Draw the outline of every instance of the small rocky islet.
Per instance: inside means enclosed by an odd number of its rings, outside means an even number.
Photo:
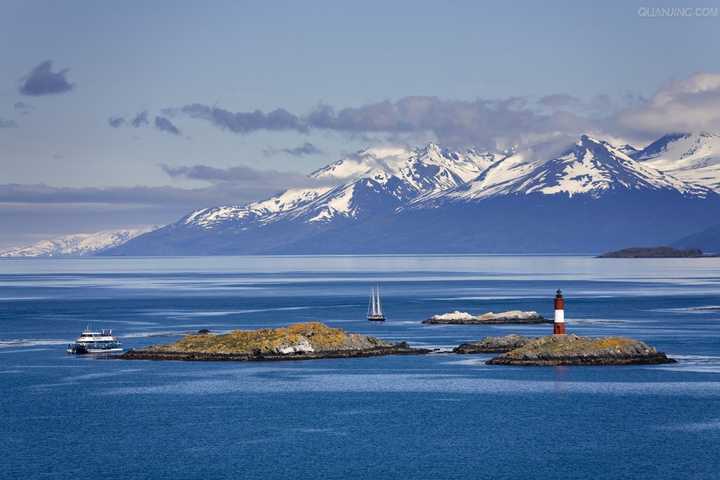
[[[369,357],[392,355],[422,355],[439,351],[425,348],[413,348],[405,342],[392,343],[370,336],[352,333],[317,322],[308,322],[277,328],[266,328],[249,331],[238,330],[224,334],[214,334],[204,330],[169,344],[154,345],[139,349],[130,350],[120,356],[121,359],[135,360],[243,361],[266,361]],[[620,337],[591,338],[572,335],[554,335],[534,338],[517,335],[488,337],[476,342],[464,343],[451,351],[456,354],[502,353],[486,362],[490,365],[550,366],[567,365],[619,365],[675,363],[672,359],[641,341]]]
[[[512,335],[493,337],[486,337],[481,340],[476,342],[464,343],[453,349],[453,353],[462,354],[502,353],[508,352],[523,346],[534,339],[529,337],[513,334]]]
[[[702,250],[696,248],[682,249],[678,249],[671,247],[661,246],[659,247],[633,247],[604,253],[596,257],[605,259],[610,258],[630,258],[634,259],[647,258],[693,258],[712,257],[713,255],[705,255]]]
[[[513,324],[537,324],[552,323],[552,321],[545,318],[541,315],[534,311],[511,310],[503,312],[489,312],[479,315],[473,315],[467,312],[455,311],[443,314],[435,315],[422,322],[426,324],[474,325]]]
[[[319,322],[306,322],[278,328],[265,328],[249,331],[239,330],[224,334],[213,334],[204,330],[192,335],[188,335],[174,343],[151,346],[127,351],[119,358],[128,359],[160,360],[253,361],[292,360],[363,357],[409,354],[429,354],[430,350],[410,347],[406,342],[392,343],[370,336],[346,332],[341,329],[331,327]]]
[[[521,345],[487,361],[488,365],[552,366],[575,365],[628,365],[676,363],[672,358],[641,341],[623,337],[584,337],[570,334],[568,335],[553,335],[530,339]],[[507,337],[500,337],[493,340],[485,339],[487,343],[492,344],[503,345],[509,341]]]

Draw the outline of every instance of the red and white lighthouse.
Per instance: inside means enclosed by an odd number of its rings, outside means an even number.
[[[564,299],[561,290],[558,289],[554,301],[554,312],[553,335],[564,335],[566,332],[564,312]]]

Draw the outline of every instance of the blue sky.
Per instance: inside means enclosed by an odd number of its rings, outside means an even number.
[[[639,142],[650,140],[659,130],[617,121],[616,115],[648,99],[667,86],[701,72],[720,72],[720,17],[650,18],[638,15],[639,7],[715,5],[677,2],[522,2],[385,2],[245,2],[135,1],[116,3],[88,1],[4,1],[0,7],[0,121],[1,184],[42,185],[68,189],[145,187],[203,188],[209,183],[168,174],[167,167],[202,165],[222,169],[234,167],[306,173],[350,151],[381,142],[413,144],[433,140],[458,146],[522,140],[526,132],[513,124],[518,115],[502,116],[505,106],[491,106],[489,123],[500,117],[509,139],[481,122],[455,131],[443,124],[424,129],[425,119],[418,119],[409,130],[397,127],[404,120],[395,118],[390,133],[366,126],[378,124],[371,106],[383,101],[398,102],[407,97],[434,97],[449,114],[476,101],[502,102],[515,97],[527,103],[510,109],[549,113],[535,102],[556,93],[583,102],[567,106],[578,118],[569,123]],[[265,190],[239,187],[230,194],[192,196],[157,209],[157,214],[137,214],[138,204],[126,211],[113,202],[103,221],[83,221],[83,202],[67,202],[67,195],[14,198],[11,192],[0,197],[0,220],[4,220],[0,246],[61,232],[169,221],[179,212],[215,201],[243,202],[280,187],[272,182]],[[300,119],[303,128],[254,128],[239,134],[213,119],[194,118],[177,110],[192,104],[221,108],[224,113],[283,110]],[[21,87],[34,69],[49,59],[52,73],[60,72],[71,87],[59,92],[37,95],[22,94]],[[331,129],[305,119],[321,105],[354,109],[351,123],[333,116]],[[111,128],[108,118],[131,118],[147,110],[150,126]],[[55,229],[44,228],[43,210],[50,208],[66,213],[68,221]],[[158,115],[180,130],[179,136],[154,127]],[[290,154],[307,142],[314,146],[313,154]],[[103,198],[85,202],[102,211]]]

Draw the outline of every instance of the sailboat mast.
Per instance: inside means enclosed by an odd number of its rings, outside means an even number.
[[[371,288],[371,295],[368,306],[368,316],[372,315],[374,310],[374,288]]]

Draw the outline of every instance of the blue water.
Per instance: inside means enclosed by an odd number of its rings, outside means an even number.
[[[0,478],[251,479],[298,478],[349,479],[424,478],[503,479],[720,479],[720,311],[708,307],[720,307],[720,259],[604,260],[582,257],[429,256],[342,257],[255,257],[138,259],[0,260]],[[219,331],[319,320],[344,329],[423,346],[447,347],[488,335],[549,333],[549,326],[426,326],[419,322],[433,314],[456,310],[475,312],[530,308],[550,316],[555,288],[566,291],[568,329],[582,335],[625,335],[645,340],[678,359],[679,364],[662,366],[527,368],[483,365],[488,356],[434,355],[276,363],[207,363],[104,360],[64,355],[64,348],[87,324],[115,330],[127,348],[174,340],[184,333],[204,328]],[[369,289],[380,280],[389,322],[373,325],[364,320]]]

